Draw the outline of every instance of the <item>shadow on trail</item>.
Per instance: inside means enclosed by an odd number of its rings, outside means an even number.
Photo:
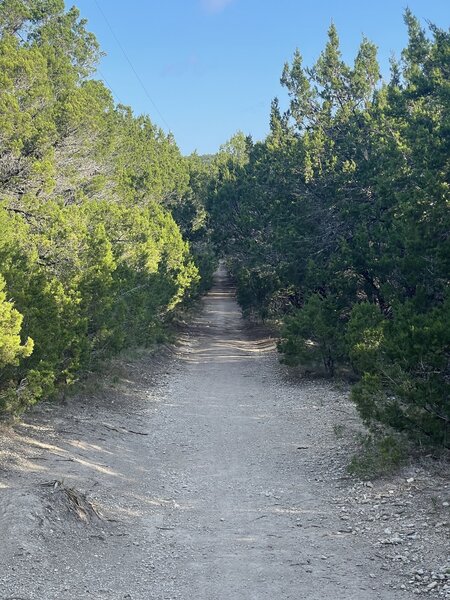
[[[181,351],[180,355],[182,360],[200,365],[210,362],[224,363],[245,360],[252,360],[255,354],[266,352],[272,352],[276,347],[276,341],[260,326],[252,326],[245,322],[235,299],[235,290],[226,271],[222,264],[215,274],[213,287],[203,300],[203,309],[201,315],[193,321],[188,331],[180,340]]]

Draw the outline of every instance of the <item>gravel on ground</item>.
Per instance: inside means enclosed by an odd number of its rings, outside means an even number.
[[[363,482],[350,477],[345,469],[362,426],[345,388],[327,381],[294,378],[279,362],[274,342],[263,330],[245,324],[224,271],[217,273],[215,286],[203,301],[203,310],[183,332],[175,351],[144,352],[119,363],[114,376],[59,405],[42,404],[13,427],[0,429],[0,598],[27,600],[121,599],[144,600],[398,600],[421,596],[450,598],[449,521],[449,472],[426,459],[419,464],[410,464],[395,476]]]

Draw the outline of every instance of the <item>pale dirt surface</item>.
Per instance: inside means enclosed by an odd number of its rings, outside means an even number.
[[[353,432],[362,428],[345,391],[327,382],[295,381],[278,362],[273,342],[244,324],[223,270],[204,302],[204,310],[187,329],[175,354],[156,357],[143,354],[121,367],[121,374],[107,386],[58,406],[41,405],[14,428],[0,431],[0,600],[150,599],[211,600],[404,600],[423,593],[430,597],[446,597],[448,554],[448,478],[443,472],[430,473],[425,465],[413,467],[394,478],[366,484],[348,478],[345,469],[353,444],[351,435],[340,438],[335,432]]]

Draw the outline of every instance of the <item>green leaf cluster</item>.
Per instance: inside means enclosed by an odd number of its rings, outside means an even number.
[[[450,407],[450,329],[448,325],[448,296],[450,244],[449,188],[450,174],[450,33],[431,24],[426,31],[410,11],[404,12],[409,41],[399,61],[393,61],[390,81],[381,80],[376,47],[364,37],[352,65],[343,61],[338,34],[333,24],[328,31],[328,42],[315,64],[306,68],[299,50],[283,69],[281,81],[289,96],[289,107],[283,112],[277,99],[272,102],[269,136],[256,144],[242,136],[226,145],[215,159],[217,167],[216,187],[210,190],[208,203],[217,247],[226,255],[238,286],[238,298],[246,312],[281,324],[280,348],[287,362],[322,364],[331,375],[336,369],[353,367],[359,381],[352,394],[366,422],[402,430],[419,442],[449,445]]]
[[[212,177],[207,169],[203,175],[194,157],[183,158],[171,134],[167,135],[146,116],[135,116],[129,108],[114,104],[110,91],[99,81],[91,78],[100,54],[99,46],[75,7],[66,11],[63,0],[5,0],[0,8],[0,409],[18,413],[34,402],[77,380],[80,374],[91,369],[96,362],[128,346],[150,344],[164,337],[164,326],[177,306],[200,292],[201,271],[210,277],[213,263],[202,193]]]

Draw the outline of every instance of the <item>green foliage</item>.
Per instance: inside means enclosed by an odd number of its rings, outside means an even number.
[[[273,100],[268,139],[255,144],[239,135],[215,156],[216,184],[210,190],[207,204],[213,227],[213,239],[219,251],[227,257],[238,286],[238,298],[245,311],[282,322],[280,349],[289,363],[322,363],[330,374],[338,366],[352,366],[360,380],[352,394],[366,423],[404,431],[420,444],[449,445],[450,404],[449,391],[450,340],[448,327],[448,282],[450,249],[449,182],[450,170],[450,95],[448,82],[450,47],[450,33],[431,24],[426,32],[410,11],[404,12],[409,39],[400,62],[393,62],[391,81],[381,83],[375,45],[363,38],[352,65],[343,60],[336,27],[329,28],[327,45],[314,65],[305,68],[300,52],[296,50],[292,62],[283,67],[281,82],[289,94],[289,107],[282,113],[278,100]]]
[[[137,117],[126,107],[114,105],[111,94],[101,82],[86,78],[92,73],[100,52],[98,43],[75,8],[65,11],[63,0],[6,0],[0,4],[0,231],[0,409],[18,413],[44,396],[50,396],[62,386],[69,385],[98,361],[128,346],[150,344],[164,337],[165,324],[176,306],[204,290],[213,265],[204,201],[213,174],[202,164],[182,157],[171,135],[166,135],[145,116]],[[202,285],[196,259],[207,277]]]
[[[362,436],[360,442],[360,448],[358,454],[353,457],[348,468],[350,473],[357,476],[362,479],[369,479],[390,474],[396,471],[407,458],[407,445],[400,437],[391,435],[372,435]]]
[[[237,271],[236,279],[238,292],[237,297],[238,301],[243,308],[245,314],[249,316],[256,313],[263,319],[270,317],[270,301],[278,287],[278,280],[275,274],[257,269],[252,269],[242,268]]]
[[[279,350],[284,353],[285,362],[289,364],[322,364],[327,374],[333,377],[336,363],[342,361],[345,355],[344,330],[334,298],[325,298],[316,294],[309,297],[302,308],[286,318],[281,332],[282,340],[279,345]]]
[[[4,368],[7,365],[17,365],[20,359],[29,356],[33,350],[33,340],[29,337],[23,345],[20,337],[20,333],[23,317],[13,306],[13,304],[7,300],[5,290],[5,280],[0,275],[0,368]]]
[[[381,357],[381,346],[384,336],[384,328],[387,323],[377,306],[367,302],[363,302],[353,306],[350,318],[346,328],[346,342],[348,349],[350,361],[357,372],[362,373],[366,372],[377,364]]]
[[[353,390],[353,397],[363,418],[368,424],[379,423],[407,433],[412,439],[426,445],[431,444],[449,446],[450,405],[448,391],[450,337],[448,326],[450,319],[450,302],[448,297],[443,303],[424,313],[419,313],[411,300],[397,306],[394,318],[378,326],[360,329],[360,338],[353,347],[364,368],[362,377]]]

